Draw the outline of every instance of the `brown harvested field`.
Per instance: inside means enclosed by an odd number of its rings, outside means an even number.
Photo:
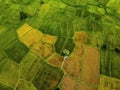
[[[78,88],[78,90],[97,90],[97,89],[86,85],[80,84]]]
[[[32,27],[25,23],[22,27],[20,27],[17,31],[18,36],[20,37],[24,35],[32,29]]]
[[[84,65],[82,69],[82,74],[81,81],[85,82],[89,84],[98,85],[99,79],[99,59],[98,50],[95,48],[88,46],[86,46],[85,49],[84,61]]]
[[[83,51],[83,45],[81,44],[80,46],[76,46],[76,47],[73,52],[66,60],[64,64],[64,67],[63,67],[65,71],[66,72],[70,75],[74,77],[79,77],[81,70],[82,63]]]
[[[51,45],[47,43],[43,42],[40,42],[36,44],[36,46],[35,44],[31,50],[33,52],[43,58],[48,58],[51,54],[52,56],[52,54],[54,51],[54,47]]]
[[[50,44],[55,44],[55,42],[57,38],[56,36],[48,35],[49,34],[44,34],[42,38],[42,41]]]
[[[76,82],[76,81],[72,79],[68,76],[65,76],[62,81],[61,84],[61,86],[62,90],[75,90]]]
[[[87,35],[88,36],[86,32],[82,31],[83,32],[75,32],[74,39],[76,43],[76,44],[85,43],[86,43],[87,39]]]
[[[33,29],[31,30],[26,34],[22,37],[20,39],[26,46],[31,47],[38,42],[41,38],[43,34],[41,33],[43,32],[39,32],[37,29]]]
[[[80,43],[81,44],[77,45],[76,46],[71,55],[71,56],[75,56],[82,57],[84,53],[84,44]]]
[[[63,57],[56,53],[53,53],[47,60],[47,62],[55,66],[60,67],[61,67],[62,61],[63,61]]]

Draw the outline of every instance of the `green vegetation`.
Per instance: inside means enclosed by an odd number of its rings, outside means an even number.
[[[47,89],[51,90],[55,88],[56,86],[57,88],[57,86],[60,82],[62,77],[63,77],[64,74],[63,71],[58,68],[56,68],[52,66],[47,64],[48,63],[42,62],[40,66],[39,72],[38,72],[32,81],[34,85],[38,88],[38,90],[44,89],[45,90],[49,90]]]
[[[15,90],[13,88],[0,84],[0,89],[3,90]]]
[[[55,44],[51,46],[54,47],[56,52],[62,56],[68,55],[68,52],[63,52],[65,49],[69,51],[69,54],[71,54],[76,46],[74,39],[74,35],[76,31],[83,31],[88,33],[87,45],[95,47],[99,50],[100,58],[100,73],[110,77],[114,77],[120,79],[120,66],[119,68],[120,62],[120,0],[0,0],[0,90],[14,90],[11,88],[15,88],[18,90],[37,90],[35,89],[41,90],[41,88],[45,90],[52,89],[59,90],[58,85],[63,75],[62,71],[55,67],[51,66],[43,60],[38,56],[28,49],[31,49],[21,42],[16,32],[16,30],[20,27],[25,23],[36,29],[40,31],[44,34],[52,35],[57,37]],[[37,49],[41,50],[39,46],[38,45]],[[52,78],[52,82],[49,80]],[[30,80],[33,83],[29,83]],[[47,78],[48,82],[45,81]],[[55,82],[54,78],[57,80]],[[16,77],[12,76],[16,75]]]
[[[13,46],[9,46],[9,47],[5,49],[5,52],[8,57],[9,58],[13,60],[18,63],[21,61],[21,60],[25,55],[28,51],[29,50],[24,44],[19,41],[15,41],[12,45]]]

